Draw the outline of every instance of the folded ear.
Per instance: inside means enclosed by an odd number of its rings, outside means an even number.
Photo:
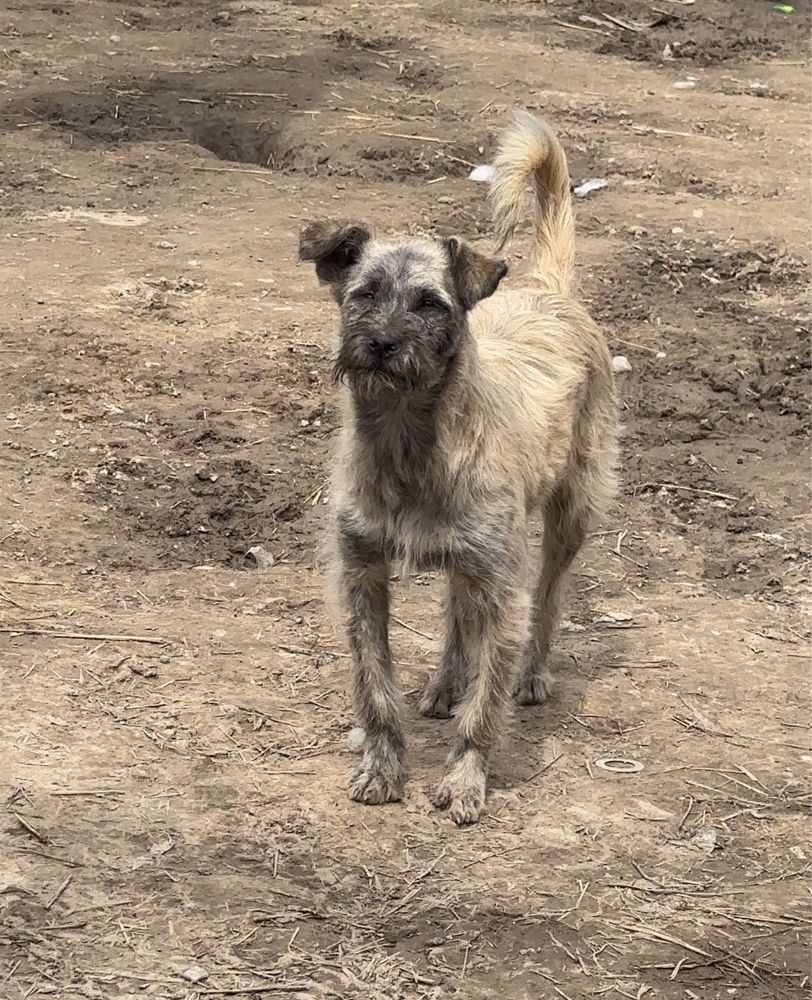
[[[350,270],[359,260],[364,247],[371,237],[371,232],[365,225],[357,223],[341,223],[326,221],[309,223],[301,232],[299,246],[299,260],[314,262],[317,276],[322,283],[329,285],[334,296],[340,304],[343,296],[343,287]]]
[[[450,261],[451,273],[459,300],[466,310],[471,309],[477,302],[488,297],[494,293],[502,279],[508,272],[507,264],[503,261],[484,256],[456,237],[452,237],[443,242]]]

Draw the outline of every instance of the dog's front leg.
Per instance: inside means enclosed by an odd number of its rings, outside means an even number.
[[[340,534],[340,551],[342,586],[347,604],[349,640],[352,654],[353,690],[358,721],[366,733],[362,763],[351,774],[349,792],[351,799],[369,804],[378,804],[402,798],[404,778],[404,743],[400,724],[399,694],[394,676],[388,640],[389,593],[389,570],[385,559],[351,531],[343,530]]]
[[[494,743],[506,723],[513,681],[527,634],[529,614],[529,594],[519,582],[513,583],[497,578],[464,578],[458,575],[454,582],[464,609],[461,617],[464,642],[470,667],[470,680],[464,700],[458,710],[458,737],[447,763],[446,772],[435,793],[435,804],[441,808],[448,808],[452,819],[459,825],[476,823],[484,812],[488,761]]]

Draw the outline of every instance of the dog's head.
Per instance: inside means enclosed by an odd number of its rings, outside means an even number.
[[[319,281],[328,285],[341,310],[340,343],[335,363],[336,378],[346,379],[357,396],[381,396],[440,386],[467,328],[466,313],[479,301],[491,295],[507,272],[506,263],[483,256],[455,237],[444,241],[412,240],[396,244],[378,243],[364,224],[343,224],[320,222],[306,226],[300,237],[299,260],[314,262]]]

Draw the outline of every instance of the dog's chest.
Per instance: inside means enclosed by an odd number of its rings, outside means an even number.
[[[400,462],[396,468],[378,467],[377,471],[370,471],[364,490],[367,521],[390,562],[400,566],[402,577],[410,571],[437,568],[445,563],[450,539],[454,534],[453,504],[443,487],[442,477],[427,455],[421,462],[407,468]]]
[[[354,483],[353,493],[363,512],[367,530],[373,535],[391,563],[400,566],[402,570],[435,568],[446,564],[451,540],[456,532],[458,500],[442,444],[432,414],[413,410],[375,416],[374,420],[360,421],[350,454],[348,471]]]

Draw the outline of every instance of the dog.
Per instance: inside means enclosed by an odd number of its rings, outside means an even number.
[[[495,741],[505,726],[511,695],[521,704],[541,703],[551,690],[547,663],[566,571],[615,491],[617,415],[610,355],[601,333],[573,294],[574,224],[566,156],[551,127],[528,112],[519,112],[500,141],[489,193],[499,250],[503,252],[524,213],[527,186],[533,194],[533,264],[518,288],[496,291],[508,271],[505,261],[482,254],[460,239],[378,242],[365,224],[316,222],[305,227],[300,236],[299,260],[313,262],[318,280],[328,286],[340,309],[340,335],[333,376],[345,386],[345,409],[333,487],[335,563],[347,617],[356,710],[365,734],[362,760],[351,776],[348,794],[359,803],[378,804],[402,799],[405,780],[405,751],[399,694],[388,639],[390,574],[435,569],[447,572],[447,632],[442,659],[420,702],[420,712],[434,718],[456,717],[457,736],[433,799],[459,826],[478,822],[485,809],[488,762]],[[535,581],[529,519],[540,511],[543,522],[541,570]]]

